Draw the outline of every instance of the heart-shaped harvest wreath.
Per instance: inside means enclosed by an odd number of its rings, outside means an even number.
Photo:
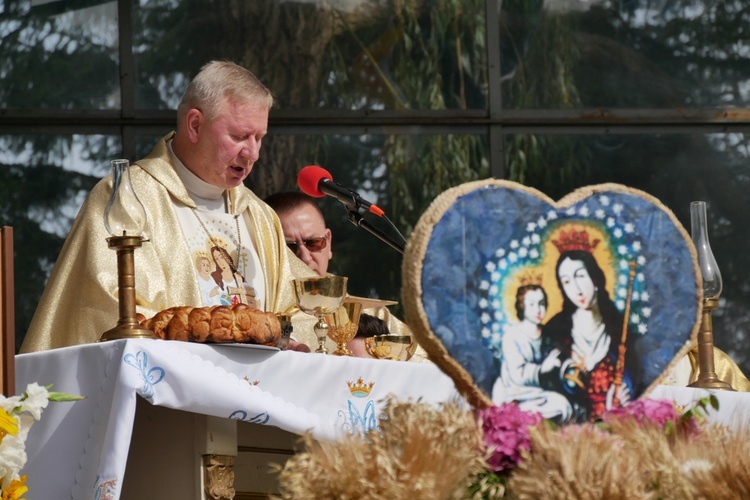
[[[459,391],[477,408],[510,401],[559,421],[595,420],[606,408],[624,405],[648,392],[689,348],[698,330],[702,299],[699,269],[691,240],[672,212],[651,195],[619,184],[605,184],[583,187],[555,202],[536,190],[509,181],[487,180],[464,184],[440,194],[422,216],[407,244],[403,265],[403,299],[407,323],[433,361],[454,380]]]

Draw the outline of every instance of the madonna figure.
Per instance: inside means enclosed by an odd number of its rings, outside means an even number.
[[[211,247],[211,254],[214,260],[216,266],[214,271],[211,275],[218,286],[221,290],[219,301],[221,305],[233,305],[239,303],[247,304],[255,307],[254,299],[248,297],[244,277],[237,270],[228,252],[225,248],[218,246]]]
[[[627,334],[625,363],[620,384],[615,383],[619,346],[623,331],[623,316],[618,310],[606,290],[606,278],[592,253],[599,241],[595,240],[590,244],[585,229],[578,232],[571,230],[569,234],[562,231],[560,241],[552,241],[561,252],[556,267],[557,282],[563,297],[562,311],[555,315],[544,328],[544,334],[551,343],[546,349],[559,349],[564,360],[557,378],[552,383],[566,392],[576,415],[576,420],[596,420],[606,410],[616,406],[624,406],[630,401],[633,393],[633,374],[638,373],[632,344],[633,336]]]
[[[556,371],[561,365],[559,349],[554,348],[543,358],[541,354],[542,338],[541,324],[547,312],[547,296],[543,288],[538,284],[526,284],[519,287],[516,293],[515,309],[519,322],[507,327],[502,338],[502,349],[503,357],[500,376],[494,384],[492,398],[494,404],[499,405],[505,402],[516,402],[522,410],[539,412],[545,419],[554,419],[561,422],[567,421],[572,415],[571,405],[564,396],[557,392],[543,390],[539,385],[540,374]]]

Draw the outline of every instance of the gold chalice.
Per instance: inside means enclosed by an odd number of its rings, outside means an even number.
[[[347,343],[356,336],[359,325],[359,321],[362,309],[362,302],[345,299],[343,304],[339,307],[337,311],[326,316],[326,321],[329,325],[328,336],[330,339],[337,343],[337,348],[332,355],[353,356],[352,351],[348,349]]]
[[[336,312],[341,305],[346,295],[347,278],[338,276],[325,276],[296,279],[292,281],[296,303],[303,312],[315,316],[318,320],[314,327],[314,331],[317,337],[319,345],[315,352],[328,354],[325,344],[329,329],[329,325],[324,319],[326,315]]]
[[[364,344],[367,352],[372,358],[402,361],[408,361],[416,351],[417,345],[416,339],[412,336],[408,335],[380,335],[365,338]]]

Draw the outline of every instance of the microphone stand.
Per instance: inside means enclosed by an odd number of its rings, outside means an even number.
[[[359,212],[357,208],[346,203],[348,220],[353,224],[366,230],[402,254],[404,253],[404,245],[393,240],[380,230],[376,228],[363,217]]]

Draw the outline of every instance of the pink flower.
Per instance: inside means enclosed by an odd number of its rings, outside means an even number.
[[[517,466],[521,460],[521,450],[529,450],[531,443],[528,428],[541,422],[543,418],[540,413],[523,411],[516,404],[506,403],[500,406],[492,406],[480,411],[478,415],[482,426],[484,443],[491,452],[488,462],[493,471],[497,472]]]
[[[632,417],[641,424],[650,422],[663,428],[669,422],[675,423],[681,418],[672,401],[664,399],[650,399],[646,398],[637,400],[622,408],[616,408],[605,412],[602,416],[602,420],[606,423],[610,422],[612,418]]]

